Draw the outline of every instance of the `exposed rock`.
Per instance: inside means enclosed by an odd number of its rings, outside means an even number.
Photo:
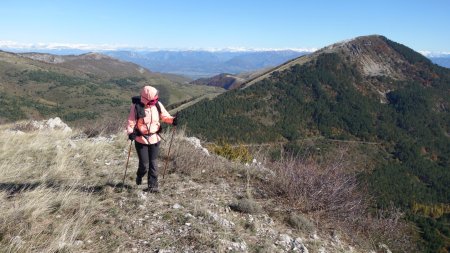
[[[281,246],[285,251],[294,252],[307,253],[309,252],[305,245],[303,244],[303,240],[300,238],[293,239],[292,237],[286,234],[280,234],[277,241],[276,240],[275,244]]]
[[[85,243],[84,242],[80,240],[76,240],[74,243],[75,246],[81,246]]]
[[[173,205],[172,208],[175,209],[179,209],[183,207],[179,204],[177,203]]]
[[[37,121],[31,121],[27,126],[33,129],[30,130],[61,130],[64,132],[72,132],[72,129],[66,124],[58,117],[54,117],[56,118],[51,118],[47,120]]]
[[[161,249],[156,252],[160,253],[173,253],[177,251],[174,249],[169,248],[167,249]]]
[[[392,253],[386,244],[379,244],[379,248],[383,251],[381,252],[388,253]]]
[[[232,222],[224,218],[220,217],[220,215],[216,213],[214,213],[209,210],[207,210],[207,214],[208,214],[210,218],[225,228],[231,228],[235,227],[235,224]]]
[[[19,245],[25,244],[24,243],[24,242],[21,237],[22,236],[14,236],[12,239],[12,244]]]
[[[210,155],[208,150],[202,146],[200,140],[198,138],[194,137],[187,137],[185,138],[184,138],[187,142],[194,146],[195,149],[199,149],[200,150],[205,154],[208,156]]]
[[[292,239],[289,235],[285,234],[280,234],[278,239],[279,240],[274,243],[277,245],[279,245],[287,249],[289,249],[291,245]]]
[[[72,140],[69,139],[68,141],[68,145],[69,147],[74,149],[78,147],[77,146],[76,143]]]

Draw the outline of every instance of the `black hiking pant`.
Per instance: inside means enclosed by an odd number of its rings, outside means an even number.
[[[157,158],[159,151],[159,147],[160,143],[152,144],[148,145],[139,143],[140,142],[135,141],[135,145],[139,160],[139,166],[137,172],[137,177],[142,178],[148,171],[148,184],[149,188],[157,188],[158,186]]]

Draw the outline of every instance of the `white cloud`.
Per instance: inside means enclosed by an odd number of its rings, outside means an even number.
[[[5,40],[0,40],[0,49],[7,50],[20,50],[24,51],[43,50],[71,50],[94,51],[108,51],[121,50],[144,51],[158,51],[162,50],[175,51],[199,51],[222,52],[244,52],[251,51],[255,52],[266,51],[276,51],[289,50],[301,52],[313,52],[317,50],[317,48],[252,48],[238,47],[216,48],[154,48],[142,46],[119,45],[109,44],[94,44],[72,43],[22,43]]]
[[[418,52],[427,57],[446,57],[450,56],[450,52],[440,52],[424,51],[418,51]]]
[[[115,50],[123,48],[127,48],[129,46],[123,45],[97,44],[93,44],[71,43],[22,43],[11,41],[4,40],[0,40],[0,48],[3,49],[29,50],[54,50],[71,49],[89,51],[98,51]]]

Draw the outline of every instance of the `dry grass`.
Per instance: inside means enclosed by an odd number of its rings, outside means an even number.
[[[167,196],[160,198],[156,195],[143,196],[140,188],[133,185],[137,164],[137,158],[133,147],[124,189],[120,187],[124,171],[129,142],[124,134],[116,132],[117,137],[112,138],[99,135],[94,138],[87,138],[86,133],[79,131],[64,133],[60,131],[30,131],[20,134],[4,131],[12,126],[0,126],[0,215],[0,252],[129,252],[134,250],[151,252],[163,249],[170,249],[175,252],[192,249],[209,252],[224,252],[224,245],[219,240],[232,241],[227,225],[231,223],[219,213],[233,200],[232,192],[222,177],[236,170],[227,170],[232,165],[215,156],[207,156],[187,142],[182,130],[175,134],[165,180],[161,187]],[[166,140],[162,144],[159,166],[161,176],[172,131],[162,135]],[[190,231],[180,230],[180,226],[186,227],[185,223],[195,223],[188,227]],[[173,204],[180,204],[183,209],[173,209]],[[217,241],[210,241],[212,235]],[[108,127],[114,129],[118,125]]]
[[[12,126],[0,126],[0,236],[0,252],[153,252],[157,251],[178,252],[223,252],[238,251],[270,252],[287,250],[276,243],[280,234],[290,234],[294,238],[313,229],[308,221],[311,217],[319,219],[318,225],[336,219],[336,226],[365,213],[365,206],[354,175],[345,172],[347,157],[340,152],[327,163],[318,163],[310,159],[289,159],[276,163],[266,163],[262,166],[248,166],[213,155],[208,156],[188,141],[183,130],[179,128],[175,134],[169,158],[167,153],[172,135],[170,129],[164,133],[159,162],[160,180],[167,160],[168,167],[161,185],[162,195],[144,195],[141,188],[133,184],[138,161],[133,147],[125,186],[121,186],[129,144],[124,134],[116,131],[116,137],[98,136],[90,139],[81,131],[66,133],[59,131],[31,131],[20,135],[4,131]],[[270,203],[276,203],[280,209],[289,210],[295,207],[298,216],[292,216],[286,223],[286,216],[270,215]],[[310,243],[328,249],[346,250],[346,246],[328,243],[326,238]],[[111,130],[100,130],[103,134],[121,128],[117,122],[107,126]],[[387,219],[383,219],[386,223],[378,223],[380,229],[391,226]],[[239,212],[231,211],[230,206],[234,202]],[[259,156],[258,161],[264,162],[264,156]],[[285,203],[278,202],[279,198],[286,199]],[[308,219],[301,219],[299,215],[305,215]]]
[[[254,214],[260,213],[262,210],[262,209],[259,204],[252,199],[247,198],[243,198],[238,200],[237,200],[230,204],[230,208],[234,211],[245,213]]]
[[[100,188],[95,186],[106,185],[109,178],[103,178],[98,176],[101,172],[100,162],[111,159],[115,152],[104,152],[109,149],[117,151],[113,144],[74,139],[78,133],[64,133],[60,131],[36,131],[23,134],[2,134],[0,138],[0,218],[0,248],[2,252],[51,252],[74,251],[74,249],[83,249],[89,239],[96,230],[93,223],[94,217],[101,213],[103,202],[100,195],[96,193]]]
[[[116,117],[104,118],[98,120],[89,124],[86,124],[81,127],[81,131],[89,138],[101,136],[105,136],[122,132],[126,124],[126,119],[120,118],[117,115]]]

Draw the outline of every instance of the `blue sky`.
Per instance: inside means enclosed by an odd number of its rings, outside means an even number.
[[[63,45],[104,47],[109,46],[158,48],[162,49],[239,48],[319,48],[343,40],[363,35],[380,34],[419,51],[450,52],[450,1],[446,0],[375,1],[337,0],[332,1],[270,0],[184,0],[148,1],[140,0],[52,0],[2,0],[0,10],[0,47],[11,46],[59,44]]]

